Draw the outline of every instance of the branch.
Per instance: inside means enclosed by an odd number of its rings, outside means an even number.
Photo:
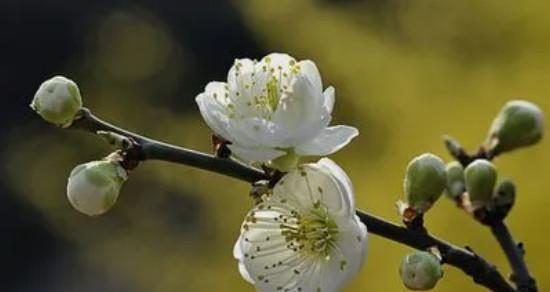
[[[398,242],[416,249],[423,250],[436,246],[443,256],[443,262],[460,269],[469,276],[477,283],[493,291],[511,292],[515,291],[506,281],[494,266],[471,251],[453,245],[432,236],[425,232],[405,228],[357,209],[357,215],[367,227],[370,233],[375,234],[393,241]],[[252,168],[234,160],[226,158],[221,158],[184,148],[168,144],[138,135],[105,122],[95,116],[87,109],[83,109],[70,128],[79,129],[94,133],[98,131],[109,131],[125,136],[134,140],[141,148],[140,160],[162,160],[191,166],[229,176],[252,183],[261,180],[269,179],[268,175],[258,169]]]
[[[503,216],[493,216],[492,211],[484,210],[488,218],[484,220],[479,220],[483,225],[489,226],[495,238],[496,238],[505,254],[511,268],[513,272],[512,279],[516,284],[518,292],[537,292],[538,290],[535,279],[530,276],[528,269],[523,256],[524,250],[516,245],[509,230],[503,221]],[[460,144],[460,143],[450,136],[444,136],[444,142],[447,149],[453,158],[462,164],[464,168],[477,159],[486,159],[490,161],[495,157],[495,153],[488,152],[482,147],[474,154],[468,154]]]
[[[490,227],[493,234],[498,241],[506,256],[513,270],[513,281],[517,283],[518,291],[525,292],[538,292],[535,280],[530,275],[523,257],[523,249],[516,245],[506,225],[501,221],[493,223]]]
[[[71,126],[73,128],[83,130],[94,133],[101,131],[113,132],[127,137],[132,139],[140,145],[143,157],[139,160],[156,160],[167,161],[190,166],[214,172],[246,181],[253,182],[268,179],[265,173],[257,169],[252,168],[234,160],[225,158],[221,158],[211,155],[157,141],[128,131],[117,127],[106,122],[93,115],[89,109],[83,108]]]

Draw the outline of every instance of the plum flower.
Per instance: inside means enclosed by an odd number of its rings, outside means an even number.
[[[247,162],[259,161],[264,162],[289,154],[302,156],[311,155],[322,156],[334,153],[349,143],[359,133],[356,128],[342,125],[329,127],[335,99],[335,91],[332,86],[323,91],[322,79],[316,66],[311,60],[297,61],[287,54],[273,53],[263,58],[259,61],[247,59],[237,59],[228,74],[227,82],[210,82],[202,93],[195,98],[205,121],[215,134],[232,143],[228,146],[238,158]]]
[[[355,210],[352,186],[348,176],[332,161],[324,157],[317,163],[303,165],[285,175],[275,186],[271,194],[248,213],[242,226],[241,234],[234,248],[234,256],[238,261],[240,271],[243,278],[255,285],[258,291],[316,291],[331,292],[339,290],[357,273],[361,266],[366,253],[367,241],[367,229],[355,214]]]

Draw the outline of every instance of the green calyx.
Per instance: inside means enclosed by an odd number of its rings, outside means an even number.
[[[286,155],[279,157],[273,160],[269,163],[269,166],[282,172],[287,172],[296,168],[298,165],[300,161],[301,156],[298,155],[291,149],[287,150],[284,150],[288,153]]]

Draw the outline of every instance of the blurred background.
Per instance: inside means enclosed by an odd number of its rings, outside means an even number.
[[[246,183],[187,167],[157,162],[143,163],[127,183],[115,207],[103,217],[89,218],[72,209],[65,197],[66,176],[75,165],[106,156],[111,149],[87,133],[59,130],[41,121],[27,106],[41,81],[61,73],[79,83],[85,104],[102,118],[151,137],[209,152],[210,131],[201,120],[194,98],[210,80],[223,80],[235,57],[259,58],[270,52],[286,52],[300,59],[314,59],[327,85],[335,85],[337,95],[335,122],[355,125],[362,133],[348,148],[331,157],[347,170],[356,187],[358,207],[393,220],[398,220],[394,203],[401,196],[404,168],[412,157],[428,150],[450,160],[441,143],[442,134],[453,135],[472,151],[483,140],[492,119],[507,99],[521,97],[535,102],[550,113],[550,4],[544,1],[476,0],[450,1],[361,0],[197,1],[131,1],[3,0],[0,12],[0,84],[2,102],[0,120],[0,277],[3,291],[134,291],[254,291],[239,275],[231,252],[243,217],[251,203]],[[501,176],[513,177],[519,188],[518,202],[507,220],[517,239],[526,243],[526,258],[543,291],[550,290],[548,255],[549,192],[550,146],[545,140],[539,145],[499,157],[497,161]],[[426,218],[430,231],[459,245],[469,245],[501,268],[504,275],[510,272],[503,255],[487,229],[477,224],[447,200],[441,200]],[[371,235],[367,264],[345,291],[404,291],[396,270],[408,248]],[[453,267],[445,267],[445,276],[435,291],[484,291]]]

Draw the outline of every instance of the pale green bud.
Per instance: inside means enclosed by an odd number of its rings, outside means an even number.
[[[407,167],[404,183],[404,192],[408,206],[416,211],[421,213],[427,211],[441,195],[446,186],[446,174],[444,162],[438,157],[430,153],[426,153],[414,158]]]
[[[403,258],[399,270],[400,277],[403,283],[408,289],[415,290],[429,290],[435,287],[440,278],[442,278],[443,274],[442,268],[439,259],[434,255],[428,252],[416,252],[409,254]]]
[[[496,207],[499,208],[504,208],[508,209],[512,207],[515,201],[516,192],[516,188],[514,183],[510,180],[503,180],[498,186],[493,199]]]
[[[464,168],[460,163],[456,161],[452,161],[446,165],[447,183],[446,192],[449,198],[455,199],[462,195],[465,190]]]
[[[537,143],[543,136],[543,127],[544,121],[543,114],[539,107],[532,102],[521,100],[513,100],[505,104],[501,111],[495,119],[490,129],[487,140],[487,146],[492,152],[496,154],[512,150]]]
[[[68,180],[67,189],[67,196],[69,201],[74,208],[83,213],[90,216],[95,216],[103,214],[111,208],[115,203],[118,197],[122,185],[127,178],[127,172],[117,162],[109,160],[103,160],[101,161],[95,161],[79,165],[73,169]]]
[[[77,113],[78,113],[82,106],[82,101],[77,84],[71,80],[61,76],[56,76],[42,83],[36,93],[30,106],[34,110],[45,120],[58,126],[62,127],[66,127],[70,126]]]
[[[487,160],[483,159],[477,159],[468,166],[465,170],[465,178],[466,188],[468,192],[472,206],[475,209],[486,206],[491,201],[497,177],[497,172],[495,166]]]

